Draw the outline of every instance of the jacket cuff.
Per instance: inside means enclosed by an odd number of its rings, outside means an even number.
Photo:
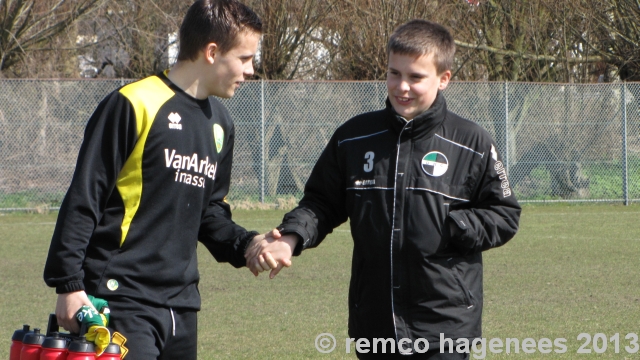
[[[244,255],[249,245],[255,236],[259,235],[260,234],[256,231],[248,231],[246,235],[241,239],[239,244],[238,245],[238,249],[242,249],[242,257],[244,260]]]
[[[449,215],[451,222],[452,226],[450,226],[450,238],[452,243],[457,247],[464,250],[468,251],[474,249],[475,241],[472,235],[472,230],[470,222],[468,218],[464,212],[460,211],[452,211]]]
[[[305,246],[308,242],[309,237],[307,232],[303,224],[294,224],[288,223],[286,224],[281,224],[278,228],[279,232],[283,235],[295,234],[298,238],[298,241],[296,247],[293,251],[293,256],[299,256],[305,248]]]
[[[62,285],[56,286],[56,294],[62,294],[79,291],[84,291],[85,289],[84,284],[82,280],[75,280]]]

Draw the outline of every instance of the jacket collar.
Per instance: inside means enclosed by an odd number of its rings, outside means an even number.
[[[412,138],[427,136],[432,134],[435,130],[446,118],[447,108],[445,98],[439,91],[432,106],[427,110],[417,116],[413,120],[408,121],[403,117],[396,113],[387,97],[386,102],[386,109],[392,128],[398,133],[400,133],[404,127],[405,129],[403,133]]]

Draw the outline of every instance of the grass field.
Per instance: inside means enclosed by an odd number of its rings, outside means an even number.
[[[486,346],[486,359],[585,359],[596,358],[619,359],[640,359],[640,352],[631,355],[624,349],[633,341],[624,338],[629,333],[640,334],[640,206],[592,204],[586,205],[525,205],[521,221],[521,231],[507,246],[485,253],[485,310],[483,318],[483,336],[488,339],[531,338],[536,340],[566,338],[567,352],[557,355],[552,344],[550,354],[534,353],[526,355],[521,347],[518,354],[492,354]],[[342,225],[322,245],[295,258],[293,267],[285,270],[273,281],[263,275],[255,279],[247,269],[235,269],[227,264],[217,264],[202,246],[199,250],[203,308],[199,318],[199,359],[355,359],[353,345],[350,354],[344,353],[347,334],[347,289],[350,276],[351,242],[348,226]],[[42,282],[42,271],[56,215],[7,214],[0,217],[0,337],[0,359],[8,359],[11,334],[24,323],[45,328],[48,314],[54,310],[56,295]],[[282,211],[234,211],[234,219],[245,227],[265,231],[280,222]],[[580,333],[606,335],[608,346],[604,354],[576,354],[577,350],[586,340],[577,340]],[[319,333],[332,333],[339,342],[332,354],[322,354],[315,350],[314,341]],[[620,354],[615,353],[614,342],[608,339],[619,333]],[[597,344],[601,349],[604,343],[599,335]],[[595,349],[591,341],[585,349]]]

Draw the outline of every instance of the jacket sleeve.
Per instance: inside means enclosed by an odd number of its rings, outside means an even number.
[[[338,158],[338,144],[335,133],[316,163],[305,186],[304,195],[299,204],[295,209],[285,215],[282,223],[278,228],[282,234],[297,234],[300,240],[294,252],[295,256],[299,255],[302,250],[318,246],[333,229],[346,221],[348,217],[345,205],[345,189],[343,177],[343,167]]]
[[[48,286],[55,287],[57,294],[84,290],[83,280],[84,274],[82,268],[86,249],[95,228],[102,217],[108,199],[113,191],[119,173],[137,140],[135,113],[129,101],[116,90],[101,102],[87,123],[82,144],[78,156],[75,171],[69,188],[61,206],[49,250],[44,270],[44,280]]]
[[[228,262],[238,269],[246,265],[244,254],[247,245],[258,233],[254,231],[249,231],[233,222],[230,207],[225,199],[229,191],[231,174],[234,142],[234,129],[231,125],[228,137],[225,139],[220,159],[217,165],[214,188],[207,207],[204,212],[201,222],[198,238],[205,246],[218,262]]]
[[[489,156],[485,156],[483,167],[484,171],[481,176],[476,193],[469,205],[463,209],[453,210],[449,214],[451,234],[451,240],[456,247],[464,253],[479,252],[503,245],[515,235],[518,229],[519,220],[521,209],[510,186],[504,166],[493,144],[485,153]]]

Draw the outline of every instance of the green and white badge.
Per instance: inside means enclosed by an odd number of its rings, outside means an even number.
[[[448,161],[445,155],[437,151],[433,151],[428,153],[423,157],[422,162],[422,168],[426,174],[432,176],[437,177],[441,176],[447,172],[448,166]]]

